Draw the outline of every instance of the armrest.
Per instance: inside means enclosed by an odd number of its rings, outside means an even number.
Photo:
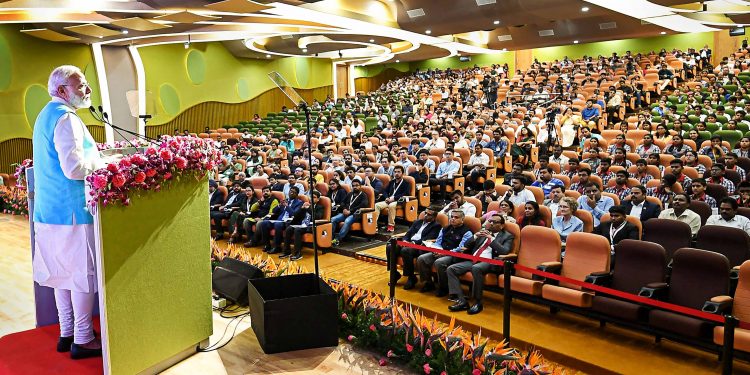
[[[669,287],[667,283],[658,282],[648,284],[639,291],[638,295],[643,297],[655,299],[661,299],[665,296],[667,292]]]
[[[315,224],[318,225],[320,225],[330,223],[330,220],[320,219],[319,220],[315,220]]]
[[[363,208],[358,210],[358,213],[361,214],[373,212],[376,210],[373,208]]]
[[[500,255],[494,258],[500,260],[506,261],[510,261],[515,262],[519,256],[516,254],[510,253],[512,254]]]
[[[560,273],[562,266],[562,262],[545,262],[535,267],[540,271],[553,273],[558,274]],[[537,275],[533,275],[532,280],[545,281],[546,278]]]
[[[732,306],[733,302],[733,298],[729,296],[722,295],[711,298],[711,300],[705,302],[702,308],[702,311],[711,313],[716,314],[722,314],[731,311]]]
[[[588,283],[593,283],[591,284],[606,286],[611,284],[612,278],[613,277],[612,272],[602,271],[600,272],[596,272],[592,273],[586,277],[584,281]]]

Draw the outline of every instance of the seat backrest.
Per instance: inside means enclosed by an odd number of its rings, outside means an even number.
[[[653,282],[664,282],[666,277],[667,256],[665,250],[661,245],[651,242],[626,239],[619,242],[615,247],[615,263],[616,267],[613,268],[613,276],[611,288],[630,293],[637,294],[641,287]]]
[[[535,268],[542,263],[547,262],[559,262],[561,258],[561,242],[559,234],[554,230],[550,228],[537,226],[526,226],[521,231],[521,243],[518,255],[518,264],[531,268]],[[516,270],[516,276],[530,279],[532,275],[526,271]]]
[[[228,191],[227,187],[223,186],[218,186],[218,189],[219,191],[222,195],[222,202],[226,202],[228,197]]]
[[[512,253],[518,254],[520,248],[521,238],[521,230],[519,226],[515,223],[507,223],[507,221],[504,225],[505,230],[513,234],[514,238],[513,244]]]
[[[479,218],[475,217],[466,216],[464,219],[464,224],[470,229],[472,233],[477,233],[482,228],[482,224]]]
[[[706,202],[695,200],[691,200],[689,205],[689,209],[699,215],[701,219],[701,225],[705,225],[708,219],[712,215],[712,210],[710,206]]]
[[[674,254],[672,264],[668,302],[697,309],[701,309],[705,302],[716,296],[729,294],[729,277],[730,267],[728,259],[722,254],[704,250],[689,248],[680,248]]]
[[[375,202],[374,195],[374,191],[372,187],[366,186],[361,186],[360,188],[367,196],[369,201],[369,205],[364,208],[374,208]]]
[[[449,223],[449,217],[446,215],[442,213],[438,213],[436,220],[440,225],[443,228],[447,227]],[[422,216],[419,217],[422,218]]]
[[[700,249],[712,251],[725,255],[729,260],[731,267],[740,265],[749,258],[750,244],[750,236],[743,230],[736,228],[713,225],[707,225],[700,228],[697,235],[696,247]]]
[[[331,201],[328,197],[322,196],[318,202],[318,204],[324,207],[323,210],[323,220],[330,220],[331,218]]]
[[[722,199],[728,196],[728,193],[725,187],[719,184],[708,183],[705,191],[708,195],[712,197],[719,203]]]
[[[640,218],[634,216],[628,215],[627,214],[626,219],[627,221],[637,227],[638,232],[638,236],[640,240],[643,236],[643,226],[640,220]],[[601,218],[600,221],[602,222],[611,221],[609,213],[605,213]]]
[[[590,233],[574,232],[567,236],[566,245],[565,260],[561,272],[562,276],[582,281],[590,274],[594,272],[609,271],[610,263],[610,246],[606,237]],[[559,286],[580,290],[579,286],[561,281]]]
[[[662,246],[665,250],[667,255],[667,260],[671,259],[676,250],[681,248],[690,246],[692,234],[690,226],[686,223],[675,220],[667,219],[652,218],[643,223],[644,229],[643,240],[653,242]]]
[[[593,232],[594,227],[593,224],[593,215],[588,211],[582,209],[578,209],[574,216],[580,219],[583,223],[583,232],[589,233]]]
[[[733,308],[733,315],[741,321],[746,321],[750,320],[750,261],[745,261],[740,267],[738,284],[734,295]]]
[[[545,198],[544,192],[543,192],[542,188],[534,186],[527,186],[525,188],[532,192],[535,198],[536,202],[540,205],[542,205]]]
[[[476,211],[475,216],[477,218],[481,218],[481,216],[485,213],[483,212],[482,211],[482,205],[480,200],[472,197],[465,197],[464,200],[469,203],[470,203],[475,206]]]
[[[407,182],[411,187],[407,195],[412,197],[416,197],[416,186],[414,178],[411,176],[405,175],[401,178],[403,178],[403,180]]]

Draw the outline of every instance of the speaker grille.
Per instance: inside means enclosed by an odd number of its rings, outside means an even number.
[[[425,15],[423,8],[418,8],[416,9],[409,10],[408,9],[407,14],[410,18],[415,18],[420,17]]]
[[[538,31],[539,36],[541,37],[550,36],[554,36],[554,30],[552,29],[548,29],[546,30],[542,30]]]

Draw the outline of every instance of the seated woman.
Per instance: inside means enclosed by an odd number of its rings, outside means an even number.
[[[511,154],[514,159],[514,163],[519,162],[524,165],[528,164],[530,160],[531,150],[535,142],[535,136],[533,132],[527,126],[521,127],[515,143],[511,148]]]
[[[568,235],[573,232],[583,232],[583,222],[578,217],[574,216],[578,208],[578,204],[576,200],[570,197],[564,197],[559,201],[558,211],[558,215],[552,219],[552,229],[556,230],[560,236],[562,243],[565,244]]]
[[[520,215],[516,220],[518,224],[521,229],[528,225],[547,226],[541,215],[540,209],[538,203],[535,201],[530,201],[525,203],[523,215]]]

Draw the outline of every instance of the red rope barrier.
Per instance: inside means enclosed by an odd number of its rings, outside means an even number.
[[[514,263],[513,268],[547,278],[572,284],[590,290],[615,296],[630,301],[652,306],[690,316],[723,324],[725,320],[723,316],[714,314],[691,308],[649,298],[578,280],[573,279],[552,273],[546,272],[516,264]],[[449,251],[415,244],[403,241],[397,241],[397,245],[416,249],[421,251],[425,251],[445,255],[477,262],[483,262],[503,266],[505,262],[500,260],[484,258],[468,254]],[[750,323],[740,322],[738,327],[750,329]]]

